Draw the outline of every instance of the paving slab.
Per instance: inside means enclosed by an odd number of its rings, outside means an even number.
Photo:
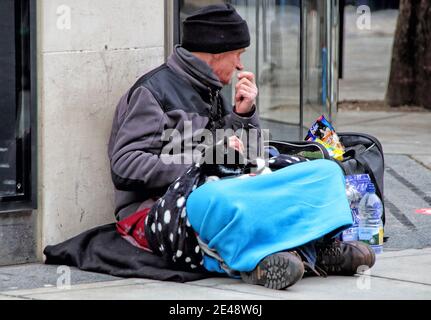
[[[185,284],[166,282],[132,283],[120,285],[116,284],[109,285],[98,283],[89,286],[67,290],[36,290],[24,292],[12,292],[4,299],[65,300],[180,300],[265,300],[269,299],[296,300],[357,300],[380,299],[384,300],[395,299],[412,299],[427,300],[431,299],[431,285],[385,278],[375,277],[374,272],[371,277],[366,275],[350,277],[338,277],[334,276],[326,278],[312,277],[303,279],[292,287],[281,291],[273,290],[258,286],[247,285],[240,280],[226,279],[230,281],[219,281],[222,279],[211,279]]]
[[[146,279],[125,279],[121,280],[94,282],[76,285],[70,285],[70,287],[60,286],[61,287],[53,286],[47,287],[43,287],[31,289],[15,290],[0,292],[0,295],[12,296],[17,297],[23,297],[31,295],[42,295],[46,294],[49,295],[53,295],[64,292],[84,291],[96,288],[99,289],[113,290],[117,287],[133,286],[139,284],[145,284],[154,282],[154,280]]]
[[[27,299],[15,297],[12,296],[0,295],[0,301],[13,300],[27,300]]]
[[[431,155],[427,154],[414,154],[416,155],[412,155],[412,158],[426,167],[431,170]]]
[[[244,284],[221,285],[217,287],[221,289],[252,293],[271,296],[273,299],[294,300],[373,300],[377,299],[381,300],[404,299],[431,299],[431,286],[420,284],[365,276],[345,277],[337,277],[334,276],[326,278],[305,278],[287,290],[275,291],[256,286],[251,286]]]
[[[66,267],[69,269],[58,268],[61,266],[56,266],[40,264],[24,264],[26,265],[9,266],[0,268],[0,292],[24,289],[51,287],[55,287],[60,276],[62,276],[66,270],[70,270],[70,282],[72,285],[86,283],[90,283],[117,280],[122,279],[108,275],[90,272],[85,272],[73,267]]]
[[[429,285],[430,295],[431,293],[431,275],[429,271],[431,264],[431,249],[424,249],[422,253],[421,250],[409,250],[409,252],[405,252],[405,255],[377,257],[377,264],[369,271],[372,278],[376,277],[388,279],[394,279],[409,282]]]
[[[397,250],[387,250],[383,253],[379,255],[378,254],[378,259],[381,260],[396,258],[401,257],[413,257],[427,255],[431,255],[431,248],[425,248],[423,249],[417,249]]]
[[[244,292],[240,292],[229,290],[225,290],[218,288],[168,282],[152,282],[150,283],[127,285],[122,286],[100,287],[96,284],[93,288],[89,288],[80,290],[61,290],[57,292],[33,293],[27,294],[21,297],[39,300],[258,300],[273,299],[273,297]]]
[[[397,112],[375,111],[340,111],[337,115],[336,126],[336,130],[340,132],[346,131],[363,132],[373,135],[379,139],[383,145],[384,152],[390,154],[407,154],[412,155],[431,156],[431,112]]]

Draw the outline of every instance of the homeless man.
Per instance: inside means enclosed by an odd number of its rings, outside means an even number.
[[[288,233],[280,230],[280,239],[271,235],[274,225],[270,224],[263,234],[273,242],[268,243],[264,239],[264,250],[251,250],[260,253],[250,258],[244,255],[233,257],[217,255],[232,244],[232,240],[227,246],[221,240],[218,247],[208,248],[209,239],[199,238],[199,233],[205,234],[205,230],[198,218],[188,215],[186,210],[203,213],[208,202],[207,193],[202,193],[188,204],[188,195],[199,194],[201,184],[216,186],[216,182],[206,184],[200,165],[190,165],[196,161],[175,145],[182,144],[185,140],[193,142],[193,149],[199,143],[193,138],[205,128],[214,134],[215,129],[256,130],[260,128],[258,112],[255,102],[258,92],[253,74],[244,70],[240,57],[250,44],[250,36],[247,24],[230,4],[206,6],[197,11],[183,22],[182,44],[176,47],[166,63],[146,74],[121,98],[115,114],[109,148],[112,178],[115,186],[116,215],[119,232],[133,244],[169,260],[174,268],[226,272],[234,276],[239,274],[246,283],[263,285],[270,288],[282,289],[292,285],[303,277],[305,271],[309,269],[316,273],[353,275],[360,265],[373,266],[375,257],[370,248],[360,243],[346,243],[320,240],[325,235],[321,231],[307,238],[295,237],[303,240],[286,243],[283,234]],[[314,162],[319,168],[310,168],[309,164],[297,159],[301,163],[291,166],[304,169],[297,179],[328,169],[336,172],[325,176],[336,177],[336,182],[341,191],[341,172],[333,162]],[[230,84],[236,71],[238,71],[233,108],[220,93],[223,86]],[[233,135],[227,141],[228,149],[241,153],[245,151],[242,141]],[[182,140],[166,140],[164,135],[167,130],[179,131]],[[233,198],[218,201],[234,202],[241,186],[231,185],[230,194]],[[344,221],[339,220],[326,231],[349,224],[351,218],[344,214]],[[255,236],[246,230],[247,219],[237,227],[249,237]],[[257,178],[252,178],[257,192],[263,188]],[[280,170],[273,175],[280,173],[280,183],[286,180],[284,170]],[[184,162],[167,163],[166,157],[180,159]],[[227,212],[222,208],[213,207],[215,216],[218,211]],[[191,123],[192,131],[187,131],[186,126]],[[342,204],[345,213],[347,209],[345,200]],[[210,264],[219,261],[219,268]],[[163,150],[177,150],[168,154]],[[207,260],[213,251],[213,260]],[[268,190],[275,184],[270,182]],[[246,262],[236,264],[232,261]],[[288,159],[282,163],[292,162]]]

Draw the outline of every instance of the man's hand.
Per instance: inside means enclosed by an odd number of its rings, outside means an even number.
[[[255,77],[253,73],[249,72],[240,72],[238,75],[238,82],[235,88],[236,92],[235,99],[235,109],[236,113],[240,114],[244,114],[249,113],[252,109],[256,102],[256,98],[258,94],[258,89],[255,83]]]
[[[244,154],[245,149],[244,148],[243,142],[236,136],[231,136],[229,139],[229,147],[234,149],[239,152],[239,153]]]

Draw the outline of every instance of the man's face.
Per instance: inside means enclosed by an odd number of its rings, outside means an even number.
[[[244,67],[241,62],[241,55],[245,52],[245,48],[232,51],[226,52],[214,55],[214,59],[212,65],[213,71],[218,77],[220,81],[224,86],[230,83],[234,74],[235,70],[242,71]]]

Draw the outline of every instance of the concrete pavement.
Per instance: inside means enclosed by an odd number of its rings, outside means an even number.
[[[376,266],[364,274],[353,277],[335,277],[322,278],[312,277],[303,279],[292,287],[286,290],[278,291],[245,284],[240,280],[228,279],[208,279],[182,284],[141,279],[116,280],[73,285],[69,288],[57,288],[53,282],[51,287],[25,290],[12,290],[0,292],[0,300],[20,299],[49,300],[190,300],[266,300],[270,299],[297,300],[309,299],[314,300],[387,300],[391,299],[398,300],[411,299],[418,300],[431,299],[431,276],[428,271],[431,263],[431,248],[419,250],[407,250],[386,252],[379,256]],[[33,267],[29,265],[22,268],[22,272]],[[72,268],[72,274],[80,271]],[[0,272],[5,272],[6,268],[1,268]],[[56,271],[51,268],[51,273]]]
[[[350,131],[367,133],[375,136],[381,141],[386,155],[407,155],[431,169],[431,112],[398,112],[395,107],[393,111],[343,111],[339,112],[335,123],[337,131],[342,132]]]

